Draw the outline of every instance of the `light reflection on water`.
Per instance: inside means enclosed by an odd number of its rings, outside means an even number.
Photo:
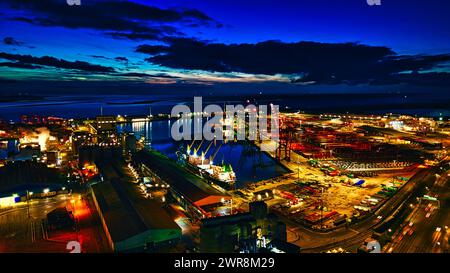
[[[233,142],[228,142],[221,145],[221,141],[212,144],[208,150],[209,143],[204,142],[201,146],[201,141],[195,141],[193,147],[199,148],[198,154],[208,151],[204,157],[209,158],[215,155],[214,160],[214,164],[231,164],[237,177],[236,187],[241,187],[247,183],[250,183],[279,176],[288,172],[286,168],[275,161],[266,154],[258,150],[251,144],[245,141]],[[136,122],[118,125],[118,132],[134,132],[138,140],[143,136],[150,147],[164,154],[170,158],[176,161],[176,151],[180,149],[180,145],[186,146],[193,143],[190,141],[176,141],[171,138],[171,125],[175,121],[165,120],[160,121],[146,122]]]

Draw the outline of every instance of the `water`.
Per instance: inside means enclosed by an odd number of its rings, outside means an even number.
[[[52,116],[67,118],[82,118],[95,117],[101,114],[101,108],[103,111],[103,115],[147,115],[151,112],[152,114],[163,113],[169,113],[174,104],[183,103],[183,99],[179,97],[169,96],[155,96],[135,95],[131,96],[125,95],[108,95],[102,96],[98,95],[62,96],[46,96],[43,100],[31,101],[4,102],[0,103],[0,119],[7,120],[18,121],[21,115],[29,115]]]
[[[206,152],[205,158],[209,158],[215,154],[214,164],[231,164],[237,178],[236,186],[239,188],[246,184],[276,177],[289,172],[285,167],[278,163],[265,153],[261,152],[248,142],[241,141],[237,142],[228,142],[221,145],[221,141],[214,142],[206,153],[209,143],[205,141],[200,147],[201,141],[195,141],[193,147],[199,147],[199,156],[202,152]],[[146,137],[150,147],[164,154],[173,160],[177,159],[176,150],[177,152],[182,144],[185,148],[193,141],[175,141],[171,136],[170,131],[173,121],[167,120],[162,121],[144,122],[137,122],[118,125],[118,132],[134,132],[137,138]]]
[[[446,93],[414,94],[400,94],[396,93],[382,94],[310,94],[253,95],[239,96],[210,96],[203,97],[203,105],[215,103],[221,106],[225,103],[230,104],[242,104],[247,100],[255,104],[268,104],[273,103],[280,106],[280,110],[301,111],[316,113],[341,113],[382,114],[388,113],[405,114],[424,116],[450,116],[450,96]],[[163,113],[170,113],[173,106],[180,103],[191,106],[193,102],[193,97],[181,94],[157,95],[95,95],[79,94],[81,95],[46,95],[42,100],[30,101],[0,102],[0,119],[18,121],[21,115],[30,115],[53,116],[68,118],[80,118],[99,116],[101,107],[104,115],[148,115],[151,107],[152,114]]]

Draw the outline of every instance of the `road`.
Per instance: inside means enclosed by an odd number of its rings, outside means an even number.
[[[27,205],[20,205],[11,209],[4,211],[0,213],[0,237],[4,239],[0,245],[0,252],[19,252],[23,250],[27,251],[36,241],[43,238],[43,232],[41,227],[42,219],[46,218],[46,213],[57,207],[62,206],[66,203],[66,198],[65,194],[60,196],[51,198],[30,201],[29,212],[30,210],[30,217],[28,217],[28,209]]]
[[[450,199],[449,182],[450,184],[450,171],[440,176],[426,194],[433,195],[438,194],[439,204],[433,201],[421,200],[409,217],[406,220],[399,231],[395,236],[392,242],[385,247],[385,251],[397,253],[437,253],[448,252],[449,248],[448,243],[449,231],[448,227],[450,223],[450,217],[448,203]]]
[[[65,194],[43,199],[34,199],[29,202],[29,206],[25,203],[4,211],[0,212],[0,245],[0,252],[21,253],[54,253],[69,252],[66,248],[67,242],[73,240],[77,240],[81,242],[83,252],[98,252],[109,251],[105,243],[105,239],[95,213],[88,204],[86,199],[77,200],[76,203],[72,203],[72,196]],[[71,206],[71,204],[75,206],[74,214],[79,222],[79,228],[78,232],[69,231],[48,233],[43,222],[46,217],[47,213],[58,207]]]

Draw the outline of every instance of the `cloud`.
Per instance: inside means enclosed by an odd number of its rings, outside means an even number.
[[[119,62],[128,63],[129,59],[128,61],[128,58],[120,56],[119,57],[115,57],[114,59]]]
[[[252,74],[275,75],[285,75],[291,78],[293,83],[337,84],[341,83],[352,84],[362,84],[386,80],[399,82],[400,78],[393,76],[403,72],[418,71],[424,71],[435,68],[439,65],[450,61],[450,54],[434,55],[398,55],[388,47],[378,46],[372,46],[355,43],[331,43],[303,42],[287,43],[279,41],[267,41],[254,44],[231,44],[215,43],[189,38],[165,38],[166,45],[141,45],[136,48],[137,52],[148,54],[147,61],[153,64],[171,68],[217,72],[236,72]]]
[[[7,45],[14,46],[21,46],[25,43],[20,41],[19,41],[15,39],[12,37],[6,37],[3,39],[3,43]]]
[[[167,37],[174,36],[185,36],[184,32],[178,31],[175,27],[169,26],[158,26],[156,27],[149,28],[143,32],[130,31],[126,32],[121,32],[115,31],[105,32],[105,34],[117,39],[126,39],[138,41],[147,40],[163,40]]]
[[[98,55],[87,55],[90,57],[98,59],[111,59],[107,57],[106,56]]]
[[[9,83],[16,83],[20,82],[18,80],[3,78],[0,77],[0,83],[4,84]]]
[[[148,78],[162,78],[173,79],[177,79],[180,77],[174,76],[173,76],[163,73],[151,74],[136,72],[128,72],[126,73],[120,73],[115,75],[120,76],[129,77]]]
[[[24,16],[14,17],[10,19],[36,25],[50,27],[55,26],[75,29],[80,28],[94,29],[104,31],[111,36],[117,38],[137,40],[142,39],[160,39],[168,35],[183,35],[175,27],[167,24],[177,24],[219,27],[221,25],[207,15],[195,9],[164,9],[133,2],[115,0],[97,1],[85,1],[81,6],[68,6],[65,1],[49,0],[5,0],[11,8],[30,12]]]
[[[0,52],[0,59],[4,59],[17,62],[16,63],[35,65],[39,65],[52,67],[66,69],[70,69],[88,72],[107,73],[116,72],[113,68],[81,61],[69,61],[49,56],[36,57],[29,55],[10,54],[4,52]]]
[[[418,86],[450,86],[450,73],[444,72],[427,72],[423,73],[413,72],[411,73],[405,73],[393,75],[384,79],[380,79],[372,82],[373,85],[385,85],[403,83],[407,83],[412,84]]]
[[[140,45],[136,48],[136,52],[144,53],[152,55],[156,55],[158,54],[165,53],[169,52],[169,48],[171,47],[160,45]]]
[[[23,69],[39,69],[43,67],[39,66],[38,66],[31,64],[19,62],[0,62],[0,67],[20,68]]]
[[[164,73],[154,73],[132,72],[119,72],[114,69],[115,68],[90,63],[82,61],[69,61],[49,56],[36,57],[29,55],[9,54],[11,53],[0,52],[0,60],[3,59],[11,61],[9,62],[0,62],[0,67],[18,68],[25,69],[43,69],[47,67],[51,67],[65,69],[63,76],[69,76],[73,77],[82,76],[82,77],[99,75],[103,77],[107,76],[108,78],[113,79],[116,77],[148,79],[179,79],[180,77],[171,75]],[[115,61],[128,63],[128,58],[120,56],[113,58]],[[94,58],[103,59],[112,59],[101,55],[88,55]]]

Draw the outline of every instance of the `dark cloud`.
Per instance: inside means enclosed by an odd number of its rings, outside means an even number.
[[[32,18],[20,17],[14,17],[10,18],[10,20],[15,21],[27,23],[32,24],[34,23],[34,20]]]
[[[31,11],[31,14],[11,19],[41,26],[57,26],[69,28],[86,28],[106,31],[110,35],[117,38],[142,39],[160,39],[168,35],[183,34],[175,29],[177,28],[166,24],[194,24],[205,26],[216,26],[220,24],[205,14],[197,10],[191,9],[164,9],[132,2],[115,0],[99,1],[84,1],[82,5],[78,6],[69,6],[64,0],[5,0],[12,8],[24,11]]]
[[[138,41],[147,40],[163,40],[169,36],[176,36],[180,37],[185,35],[183,32],[179,31],[174,27],[170,26],[156,26],[158,27],[149,28],[144,32],[134,32],[136,31],[120,32],[115,31],[106,32],[106,34],[114,38],[119,39],[126,39]]]
[[[173,79],[177,79],[180,77],[173,76],[163,73],[151,74],[136,72],[130,72],[126,73],[120,73],[116,75],[118,76],[131,77],[148,78],[146,77],[153,78],[162,78]]]
[[[384,79],[378,79],[372,82],[373,85],[386,85],[402,83],[407,83],[412,84],[418,86],[450,86],[450,73],[444,72],[424,72],[420,73],[416,72],[410,73],[404,73],[392,75]]]
[[[87,55],[90,57],[98,59],[111,59],[107,57],[106,56],[98,55]]]
[[[16,83],[20,82],[18,80],[3,78],[0,77],[0,83],[4,84],[9,83]]]
[[[8,53],[0,52],[0,59],[4,59],[17,62],[22,64],[39,65],[65,69],[70,69],[88,72],[107,73],[115,72],[114,68],[100,65],[92,64],[87,62],[81,61],[69,61],[55,58],[50,56],[36,57],[29,55],[10,54]]]
[[[144,53],[146,54],[155,55],[169,52],[170,48],[171,47],[160,45],[141,45],[136,48],[136,52]]]
[[[119,39],[127,39],[136,41],[151,40],[161,40],[164,35],[160,34],[161,33],[156,34],[152,33],[145,33],[127,32],[107,32],[106,34],[114,38]]]
[[[24,42],[19,41],[15,39],[12,37],[6,37],[3,39],[3,43],[7,45],[16,46],[20,46],[24,45]]]
[[[38,66],[31,64],[19,62],[0,62],[0,67],[20,68],[25,69],[39,69],[43,67],[39,66]]]
[[[389,48],[381,46],[371,46],[355,43],[328,43],[306,42],[286,43],[278,41],[269,41],[252,44],[230,44],[214,43],[188,38],[165,38],[166,45],[139,45],[135,51],[151,55],[146,60],[151,63],[171,68],[190,69],[218,72],[236,72],[271,75],[280,74],[291,75],[294,83],[337,84],[341,83],[352,84],[367,83],[386,80],[398,81],[399,78],[393,76],[406,71],[424,71],[433,68],[442,63],[450,62],[450,54],[422,56],[424,55],[408,56],[398,55]]]
[[[27,69],[41,69],[45,67],[52,67],[64,69],[69,69],[64,73],[67,75],[91,75],[95,73],[112,77],[119,77],[148,78],[178,79],[179,77],[174,76],[164,73],[156,73],[150,74],[138,72],[127,72],[121,73],[116,71],[114,68],[90,63],[82,61],[69,61],[48,56],[36,57],[29,55],[9,54],[11,53],[0,52],[0,60],[4,59],[12,62],[0,62],[0,67],[18,68]],[[119,56],[113,59],[120,62],[128,63],[129,60],[125,57]],[[88,55],[94,58],[105,59],[112,59],[107,57],[99,55]]]
[[[114,59],[119,62],[128,63],[129,59],[128,61],[128,58],[120,56],[119,57],[115,57]]]
[[[103,12],[120,14],[128,18],[160,22],[167,23],[186,21],[194,21],[206,23],[209,22],[213,22],[213,19],[200,11],[193,9],[163,9],[146,5],[125,1],[108,1],[99,3],[93,5],[93,8],[99,5]]]

